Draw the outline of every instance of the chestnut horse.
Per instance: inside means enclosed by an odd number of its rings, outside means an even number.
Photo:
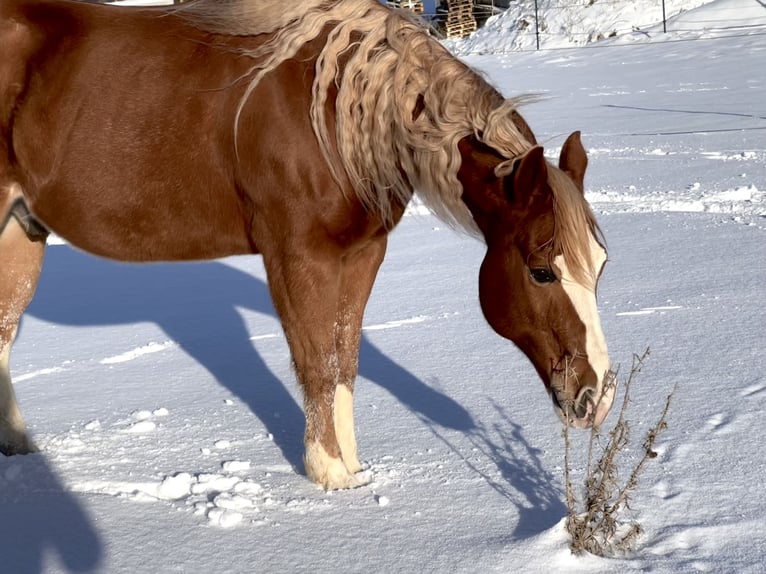
[[[387,234],[397,224],[414,192],[443,220],[484,239],[487,250],[479,275],[481,309],[495,331],[514,342],[532,361],[562,418],[582,428],[602,422],[612,404],[612,375],[596,306],[596,285],[607,257],[599,231],[582,191],[587,159],[577,132],[566,140],[557,166],[549,163],[517,108],[468,67],[453,57],[419,24],[373,0],[200,0],[176,7],[126,8],[57,0],[0,0],[0,449],[6,455],[33,451],[10,380],[9,357],[18,322],[34,293],[49,230],[88,253],[136,262],[194,260],[257,252],[262,255],[274,304],[282,323],[305,400],[305,464],[307,475],[328,490],[361,484],[352,408],[363,312],[386,248]]]

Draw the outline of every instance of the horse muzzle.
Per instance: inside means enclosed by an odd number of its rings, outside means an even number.
[[[583,429],[600,426],[610,411],[613,402],[616,383],[616,373],[608,369],[603,376],[599,385],[589,384],[582,385],[576,393],[570,392],[564,384],[556,384],[555,379],[551,386],[550,395],[556,412],[563,423],[573,427]]]

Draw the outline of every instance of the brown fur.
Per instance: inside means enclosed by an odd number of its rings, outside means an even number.
[[[243,52],[253,60],[249,84],[240,107],[266,75],[295,53],[301,45],[322,35],[330,22],[334,29],[321,40],[312,89],[312,125],[331,168],[335,169],[333,156],[338,153],[355,192],[367,208],[377,212],[389,228],[394,225],[395,206],[409,201],[414,190],[441,219],[474,233],[475,221],[462,200],[462,186],[457,176],[461,158],[457,143],[470,134],[505,158],[513,158],[537,145],[533,134],[515,107],[525,100],[506,100],[483,78],[451,55],[418,24],[381,6],[379,2],[357,0],[310,2],[301,13],[285,11],[283,3],[270,1],[257,3],[227,2],[222,12],[218,0],[199,0],[182,7],[178,12],[202,29],[217,31],[235,30],[240,34],[259,34],[276,30],[276,21],[284,27],[264,45]],[[556,246],[568,256],[577,277],[593,271],[587,268],[587,237],[580,231],[586,227],[597,229],[589,208],[571,186],[555,185],[557,211]],[[335,86],[335,133],[330,133],[325,108]]]
[[[453,58],[421,28],[372,0],[313,0],[300,6],[267,0],[201,0],[180,8],[130,9],[52,0],[0,0],[0,205],[10,204],[13,189],[21,189],[28,208],[44,225],[81,249],[111,258],[135,261],[206,259],[234,254],[262,253],[271,291],[291,349],[297,377],[305,392],[307,473],[326,488],[343,488],[357,484],[335,433],[333,401],[337,384],[354,388],[363,311],[385,251],[387,233],[399,220],[415,189],[444,220],[484,235],[488,249],[480,280],[482,307],[491,325],[525,350],[548,387],[561,360],[584,353],[584,328],[559,284],[542,291],[528,279],[529,261],[562,253],[571,267],[588,270],[587,244],[596,227],[581,191],[586,156],[578,140],[568,145],[559,168],[546,164],[514,102],[503,98],[477,74]],[[42,253],[27,238],[23,264],[34,287]],[[24,311],[31,293],[16,296],[14,279],[3,275],[7,306]],[[0,335],[8,346],[20,313],[3,311]],[[20,446],[0,419],[0,452],[23,452]],[[586,363],[580,366],[581,381],[560,391],[568,399],[593,382]],[[19,249],[0,243],[0,263]]]

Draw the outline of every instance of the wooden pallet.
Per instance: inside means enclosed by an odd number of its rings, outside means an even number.
[[[446,12],[447,17],[452,17],[469,18],[473,16],[473,11],[470,7],[468,8],[464,8],[460,8]],[[445,13],[440,13],[443,14]]]
[[[448,38],[455,37],[463,37],[477,30],[477,23],[474,14],[473,0],[445,0],[441,5],[441,11],[442,16],[440,19],[444,28],[445,33]]]
[[[470,0],[448,0],[447,2],[442,4],[442,8],[446,8],[447,11],[450,12],[461,9],[466,9],[470,11],[473,9],[473,2]]]
[[[407,9],[420,14],[424,13],[424,4],[422,0],[391,0],[387,2],[388,5],[396,8]]]
[[[446,15],[442,20],[446,23],[459,23],[473,21],[474,19],[473,14],[469,13],[463,14],[457,14],[451,13]]]
[[[445,26],[446,34],[446,38],[461,38],[465,37],[469,35],[477,30],[477,25],[475,21],[474,22],[457,24],[448,24]]]

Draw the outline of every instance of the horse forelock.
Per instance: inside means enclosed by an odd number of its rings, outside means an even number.
[[[426,26],[373,0],[313,0],[293,4],[275,0],[198,0],[178,9],[198,27],[217,33],[246,35],[272,34],[261,46],[244,54],[253,58],[248,87],[240,104],[240,113],[254,89],[267,74],[295,55],[307,43],[321,37],[323,44],[317,57],[312,92],[311,123],[330,169],[340,182],[342,169],[365,207],[378,214],[387,226],[393,226],[396,211],[411,199],[414,190],[437,216],[454,226],[476,233],[475,221],[461,199],[462,187],[456,176],[462,162],[457,143],[466,136],[473,135],[508,159],[531,148],[511,118],[517,102],[506,100],[478,74],[452,56],[429,33]],[[330,134],[327,112],[335,107],[335,132]],[[334,102],[328,101],[334,89],[338,92]]]
[[[552,241],[552,252],[563,256],[574,279],[579,283],[595,287],[598,270],[594,268],[592,253],[592,238],[604,249],[605,244],[602,232],[583,194],[571,181],[565,173],[554,168],[548,170],[549,183],[553,192],[554,230]]]

